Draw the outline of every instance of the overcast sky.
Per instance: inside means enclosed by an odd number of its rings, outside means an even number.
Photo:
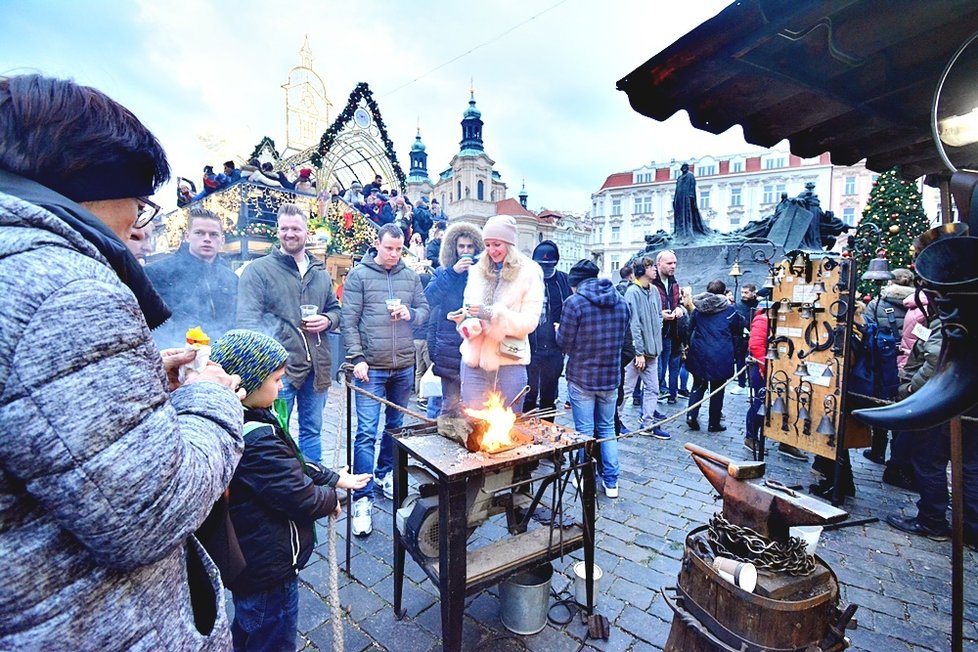
[[[471,78],[484,122],[485,149],[514,197],[525,177],[530,207],[583,212],[607,175],[657,161],[752,150],[737,126],[718,137],[692,128],[684,112],[661,124],[632,111],[616,81],[728,4],[722,0],[671,1],[625,0],[363,1],[320,0],[302,3],[191,0],[139,1],[0,0],[0,74],[37,71],[95,86],[128,107],[154,131],[167,150],[175,174],[198,179],[203,165],[246,156],[265,134],[285,144],[284,84],[307,34],[314,57],[313,68],[324,78],[335,112],[341,110],[356,82],[366,81],[373,90],[403,168],[408,169],[408,153],[419,119],[432,177],[448,166],[461,138],[460,118],[467,105]],[[176,202],[169,187],[157,197],[168,208]]]

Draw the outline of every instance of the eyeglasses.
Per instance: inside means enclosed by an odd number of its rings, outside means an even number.
[[[133,228],[138,229],[147,225],[159,214],[161,207],[148,199],[140,196],[137,200],[139,204],[137,211],[137,217],[135,222]]]

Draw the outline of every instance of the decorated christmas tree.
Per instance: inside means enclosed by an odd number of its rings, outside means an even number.
[[[922,207],[921,196],[916,181],[908,181],[900,177],[894,169],[880,175],[871,190],[867,204],[863,211],[861,223],[873,223],[881,229],[878,248],[875,243],[876,237],[873,233],[862,233],[857,247],[864,253],[858,259],[858,274],[862,275],[872,258],[879,256],[887,259],[890,269],[910,268],[914,254],[912,243],[917,236],[930,228],[929,220]],[[861,296],[874,295],[878,285],[870,281],[860,281],[858,289]]]

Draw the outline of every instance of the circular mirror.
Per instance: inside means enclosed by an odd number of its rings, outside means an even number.
[[[937,84],[932,104],[931,125],[934,141],[945,164],[952,172],[962,169],[978,170],[978,85],[975,80],[978,69],[978,31],[967,38],[950,59]]]

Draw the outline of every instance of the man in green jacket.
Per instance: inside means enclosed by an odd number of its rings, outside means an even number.
[[[401,261],[405,235],[398,226],[389,223],[379,229],[375,256],[368,256],[348,274],[344,287],[342,315],[342,330],[347,350],[354,364],[354,376],[358,387],[398,405],[406,405],[414,383],[414,359],[413,327],[426,323],[429,310],[418,275]],[[376,466],[374,454],[381,407],[377,401],[358,393],[356,397],[357,431],[354,446],[353,473],[373,473],[387,498],[393,498],[393,442],[389,433],[403,424],[403,413],[388,406],[385,413],[385,425]],[[352,530],[354,535],[367,536],[372,530],[371,512],[374,482],[354,492]]]
[[[282,246],[247,266],[241,274],[238,291],[237,316],[238,327],[259,331],[275,338],[285,347],[289,355],[280,398],[286,401],[290,417],[295,402],[299,406],[299,447],[305,459],[318,464],[322,455],[321,433],[323,411],[330,382],[331,356],[326,332],[339,324],[340,308],[333,290],[332,281],[322,262],[304,251],[308,235],[307,222],[308,216],[304,209],[295,204],[288,203],[281,206],[278,213],[278,238]]]

